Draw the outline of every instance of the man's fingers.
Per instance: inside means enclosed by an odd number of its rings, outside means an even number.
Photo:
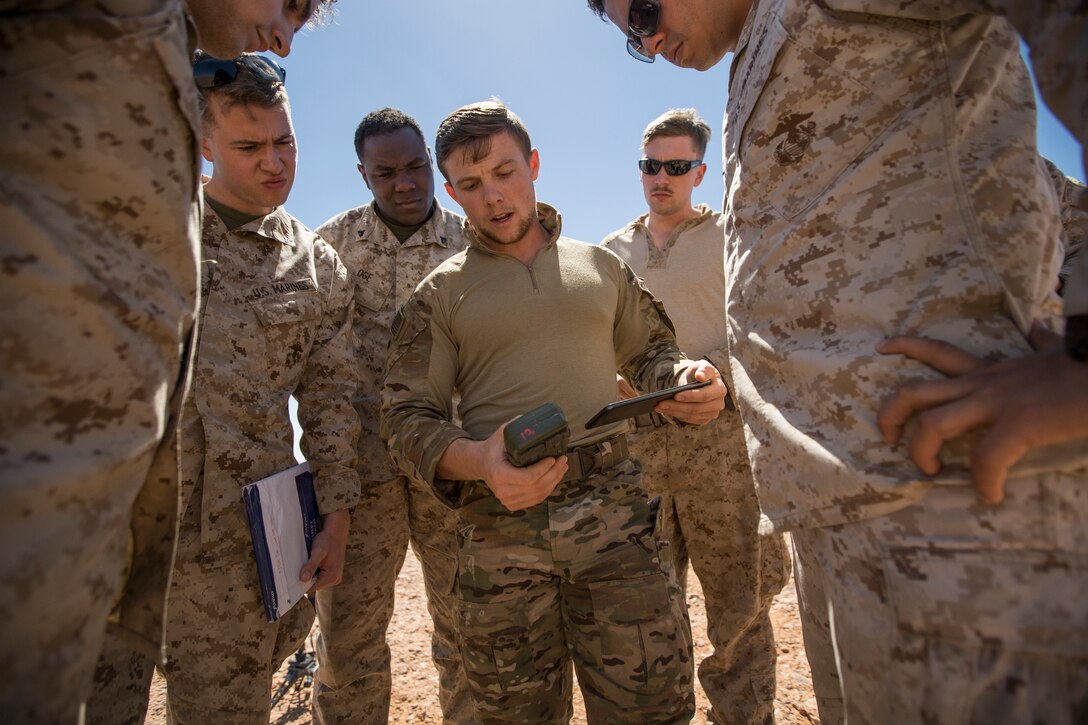
[[[944,380],[922,381],[905,385],[886,399],[877,414],[877,423],[885,442],[894,444],[900,440],[904,426],[910,418],[921,411],[970,395],[974,388],[974,382],[958,378],[949,378]]]
[[[315,572],[317,572],[322,562],[329,552],[320,538],[315,540],[311,549],[311,554],[307,562],[304,566],[299,575],[299,581],[308,582],[313,578]]]
[[[944,442],[978,427],[988,425],[993,419],[993,410],[976,396],[962,398],[922,414],[918,417],[915,430],[909,443],[910,457],[923,473],[932,476],[940,472],[941,464],[939,456],[940,449]],[[954,381],[938,381],[941,383]]]
[[[1004,486],[1008,470],[1026,454],[1037,442],[1032,440],[1017,422],[1005,420],[997,422],[994,426],[973,448],[971,458],[972,483],[982,498],[990,504],[1000,503],[1004,497]]]
[[[949,376],[957,376],[966,374],[984,366],[983,360],[949,343],[924,337],[906,336],[896,336],[883,341],[876,348],[880,354],[902,354],[924,363]]]

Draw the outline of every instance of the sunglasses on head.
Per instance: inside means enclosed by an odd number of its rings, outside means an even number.
[[[198,87],[208,89],[224,86],[236,80],[239,71],[243,66],[260,78],[268,81],[285,83],[286,70],[275,61],[259,55],[247,54],[231,60],[224,60],[206,56],[200,58],[193,63],[194,78]]]
[[[632,0],[629,10],[628,19],[628,38],[626,45],[628,53],[637,60],[648,63],[654,63],[654,56],[643,47],[641,39],[652,35],[657,32],[657,27],[660,16],[660,0]]]
[[[663,166],[668,176],[681,176],[702,165],[704,161],[700,160],[689,161],[687,160],[669,160],[663,161],[655,159],[644,158],[639,161],[639,168],[642,173],[652,176],[657,175]]]

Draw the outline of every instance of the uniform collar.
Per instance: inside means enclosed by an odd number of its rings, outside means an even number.
[[[436,198],[432,200],[433,206],[433,212],[427,221],[422,225],[406,240],[398,245],[402,247],[408,247],[433,244],[445,248],[453,247],[454,241],[445,232],[444,224],[446,213]],[[363,207],[363,212],[360,224],[367,239],[373,239],[380,235],[387,235],[395,241],[396,237],[379,215],[375,202],[372,201]],[[424,234],[425,229],[431,234]]]
[[[288,246],[295,246],[293,221],[291,217],[281,205],[275,208],[271,213],[243,225],[233,231],[238,232],[243,231],[253,233]]]

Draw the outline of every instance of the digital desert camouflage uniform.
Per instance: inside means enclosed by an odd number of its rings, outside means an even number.
[[[753,8],[738,43],[732,68],[724,138],[728,222],[727,312],[734,381],[767,531],[792,529],[806,641],[823,721],[835,722],[844,712],[851,722],[969,722],[1083,719],[1088,685],[1088,605],[1079,593],[1088,590],[1088,445],[1078,442],[1034,451],[1013,470],[1002,506],[984,512],[968,482],[967,439],[945,446],[943,472],[931,480],[916,472],[904,445],[885,445],[875,423],[883,397],[913,380],[938,375],[921,363],[874,351],[881,339],[894,334],[918,334],[948,340],[982,356],[1018,356],[1031,351],[1026,336],[1034,317],[1056,322],[1055,284],[1061,259],[1057,205],[1037,155],[1031,83],[1010,21],[983,13],[1002,7],[1027,32],[1044,92],[1052,94],[1057,115],[1084,121],[1086,13],[1030,3],[763,0]],[[827,628],[829,610],[834,612],[834,653]]]
[[[196,95],[191,76],[186,15],[180,0],[0,0],[0,128],[5,139],[0,154],[0,306],[0,411],[0,545],[4,552],[0,576],[0,721],[9,722],[74,723],[87,696],[109,617],[119,634],[153,660],[161,657],[165,595],[173,552],[178,500],[176,416],[185,387],[188,351],[196,303],[199,214]]]
[[[288,396],[297,397],[302,451],[311,465],[321,514],[352,507],[358,501],[358,476],[355,470],[358,417],[351,404],[358,378],[353,361],[351,281],[333,249],[281,208],[230,231],[210,207],[204,217],[200,327],[191,394],[182,416],[182,514],[177,558],[170,593],[166,672],[170,721],[180,723],[268,723],[272,674],[303,641],[315,617],[311,604],[305,599],[275,623],[266,622],[240,487],[294,465],[293,434],[288,415]]]
[[[1046,169],[1050,176],[1059,201],[1064,252],[1063,264],[1059,274],[1060,282],[1059,292],[1064,292],[1064,288],[1080,255],[1085,241],[1088,237],[1088,194],[1083,183],[1072,177],[1067,176],[1048,159],[1043,158]]]
[[[645,389],[658,390],[673,383],[684,366],[667,315],[629,269],[607,250],[560,237],[560,218],[553,208],[540,204],[539,215],[552,240],[528,267],[514,258],[487,250],[466,227],[470,248],[446,261],[427,277],[398,314],[382,392],[382,435],[400,469],[459,510],[457,609],[461,650],[479,722],[567,723],[571,715],[571,657],[581,686],[590,723],[687,723],[694,713],[690,633],[669,555],[655,530],[656,502],[647,500],[636,463],[624,459],[587,478],[560,483],[547,501],[519,512],[508,512],[483,483],[436,479],[436,465],[449,444],[460,438],[484,439],[510,418],[548,401],[559,404],[571,425],[571,446],[590,445],[623,432],[625,422],[587,431],[582,422],[615,397],[616,365]],[[455,390],[461,394],[456,412],[452,407]]]
[[[409,543],[422,565],[428,606],[434,625],[431,641],[433,658],[439,674],[439,698],[446,723],[473,723],[472,703],[457,647],[452,593],[456,567],[454,556],[457,547],[456,514],[437,499],[428,485],[399,476],[379,435],[380,393],[394,314],[430,270],[465,246],[462,217],[441,207],[436,200],[431,218],[402,244],[376,213],[374,203],[344,212],[321,225],[316,232],[333,246],[355,281],[355,361],[361,379],[354,400],[362,425],[358,465],[362,480],[360,502],[354,507],[343,580],[336,587],[316,593],[320,634],[318,640],[319,667],[314,690],[315,715],[320,723],[378,723],[387,722],[391,690],[390,654],[385,635],[393,613],[395,583]]]
[[[642,464],[645,484],[651,495],[662,495],[663,528],[672,548],[674,565],[683,582],[689,559],[701,585],[706,607],[707,633],[714,649],[698,666],[699,677],[711,705],[710,722],[762,724],[774,716],[776,646],[768,608],[785,583],[789,573],[782,534],[758,535],[760,515],[738,411],[724,410],[716,421],[704,426],[646,426],[629,436],[631,455]],[[728,375],[729,366],[724,315],[724,217],[701,204],[698,216],[680,224],[660,250],[656,247],[643,216],[605,238],[601,243],[625,261],[665,306],[675,326],[678,345],[689,355],[706,358]]]

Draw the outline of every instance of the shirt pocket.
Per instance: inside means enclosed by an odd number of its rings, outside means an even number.
[[[254,303],[253,308],[256,316],[263,327],[268,328],[316,320],[321,317],[322,309],[322,303],[320,293],[316,291],[303,291],[262,298]]]

